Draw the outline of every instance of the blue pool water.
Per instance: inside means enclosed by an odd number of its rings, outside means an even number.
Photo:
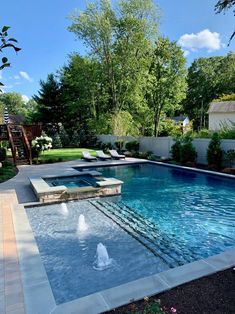
[[[147,163],[143,164],[108,167],[97,167],[96,170],[100,172],[106,177],[114,177],[123,181],[122,195],[119,201],[123,209],[123,203],[135,214],[141,215],[146,225],[146,233],[149,233],[149,229],[157,231],[169,240],[169,244],[174,250],[174,244],[181,251],[189,252],[190,257],[189,260],[195,260],[219,253],[227,249],[235,246],[235,179],[229,179],[213,175],[208,175],[197,172]],[[121,208],[121,216],[124,211]],[[104,206],[109,207],[107,206],[104,201]]]
[[[115,223],[99,211],[89,201],[67,202],[68,213],[66,215],[60,204],[48,205],[37,207],[27,208],[26,211],[33,230],[43,263],[57,304],[59,304],[128,282],[143,277],[165,270],[170,268],[161,259],[153,254]],[[98,271],[93,268],[94,266],[97,244],[101,242],[107,247],[109,256],[114,260],[111,267],[103,271]],[[84,232],[77,231],[78,219],[80,214],[84,215],[88,229]]]
[[[96,179],[90,175],[80,175],[78,176],[66,176],[50,178],[46,178],[44,179],[48,184],[48,185],[52,187],[55,186],[65,186],[68,188],[73,188],[91,186],[95,186],[96,184]]]
[[[113,177],[124,181],[121,197],[101,198],[67,203],[67,214],[60,204],[40,206],[26,209],[52,289],[57,304],[69,301],[102,290],[109,288],[174,267],[219,253],[235,246],[235,180],[209,175],[147,163],[140,164],[110,167],[97,167],[96,170],[100,172],[106,177]],[[114,262],[108,270],[98,271],[93,268],[95,259],[96,247],[100,241],[107,247],[110,256]],[[89,227],[83,234],[77,230],[79,214],[83,214]]]

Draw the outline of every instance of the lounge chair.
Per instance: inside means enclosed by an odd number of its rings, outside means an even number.
[[[82,152],[83,157],[82,158],[87,161],[93,161],[97,160],[97,158],[93,156],[91,156],[89,152]]]
[[[125,155],[122,155],[118,154],[116,150],[109,150],[110,154],[113,159],[125,159]]]
[[[106,160],[111,159],[111,156],[104,154],[105,153],[101,150],[97,151],[96,150],[97,157],[102,160]]]

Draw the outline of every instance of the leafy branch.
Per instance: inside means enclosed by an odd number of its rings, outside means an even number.
[[[225,13],[225,11],[231,8],[235,5],[235,0],[219,0],[215,6],[215,10],[217,14],[222,12]],[[235,35],[235,31],[234,31],[231,36],[229,40],[228,46]],[[233,11],[235,17],[235,8]]]
[[[3,26],[1,31],[0,34],[0,52],[2,53],[4,48],[13,48],[16,53],[22,49],[17,47],[16,47],[15,43],[17,43],[17,40],[14,38],[9,38],[8,35],[8,30],[11,28],[8,26]],[[5,68],[10,66],[10,64],[7,57],[3,56],[5,57],[2,57],[0,65],[0,70],[2,70]],[[0,82],[0,86],[3,86],[4,84]]]

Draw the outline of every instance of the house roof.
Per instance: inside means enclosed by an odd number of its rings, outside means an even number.
[[[186,116],[175,116],[177,117],[173,117],[170,119],[176,122],[182,122],[188,117]]]
[[[9,123],[16,124],[22,124],[24,122],[25,118],[21,115],[17,115],[9,114]]]
[[[235,101],[226,101],[222,102],[212,102],[210,105],[209,109],[207,113],[224,113],[235,112]]]

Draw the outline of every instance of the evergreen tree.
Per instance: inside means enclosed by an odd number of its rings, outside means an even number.
[[[61,140],[62,146],[63,147],[70,147],[70,139],[68,134],[63,125],[61,125],[59,129],[59,135]]]
[[[39,94],[32,97],[37,102],[38,106],[37,118],[38,122],[56,124],[58,127],[58,123],[63,122],[65,118],[65,107],[61,97],[61,89],[60,84],[55,78],[53,74],[49,74],[46,81],[40,81],[41,88],[38,93]]]
[[[74,147],[79,147],[80,142],[80,138],[78,132],[75,130],[74,130],[71,141],[71,146]]]
[[[60,137],[58,133],[56,132],[54,136],[52,138],[53,142],[52,140],[52,144],[53,148],[58,149],[58,148],[62,148],[62,145]]]
[[[221,167],[223,155],[223,152],[221,148],[221,141],[218,133],[214,133],[208,146],[207,153],[207,159],[208,163],[211,167],[212,164],[216,169],[220,169]]]

